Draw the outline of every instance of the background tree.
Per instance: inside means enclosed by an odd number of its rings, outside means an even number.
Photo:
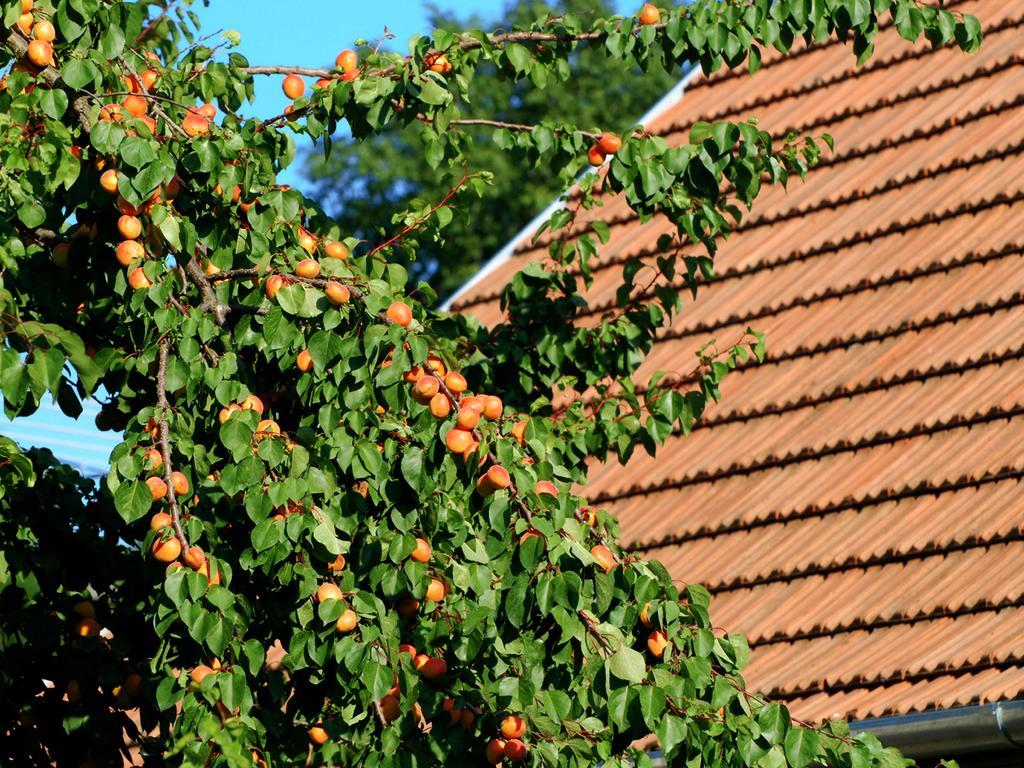
[[[115,765],[129,753],[154,766],[415,766],[514,763],[585,768],[651,764],[635,742],[655,734],[671,766],[890,766],[905,762],[870,737],[851,738],[844,723],[805,724],[746,688],[741,673],[749,652],[743,638],[713,632],[706,589],[676,586],[662,565],[620,551],[617,520],[572,494],[591,457],[624,459],[637,443],[652,451],[675,429],[690,429],[725,374],[761,344],[703,351],[691,378],[634,382],[637,365],[681,304],[674,290],[633,291],[637,268],[624,269],[618,307],[597,325],[580,323],[590,267],[609,231],[606,221],[576,228],[575,214],[620,194],[640,217],[666,216],[677,228],[652,267],[667,279],[684,269],[695,290],[712,268],[716,241],[731,231],[766,183],[784,183],[819,160],[820,140],[808,135],[777,142],[754,122],[696,124],[679,147],[637,130],[620,135],[558,121],[514,125],[470,109],[474,69],[492,62],[497,77],[542,88],[571,76],[566,62],[583,45],[606,53],[610,67],[758,66],[763,45],[789,53],[795,40],[842,36],[863,60],[884,16],[906,36],[973,50],[981,42],[978,21],[908,0],[809,2],[726,1],[598,21],[567,15],[496,33],[443,31],[415,42],[409,55],[346,49],[331,70],[252,64],[225,39],[216,44],[169,16],[150,22],[151,4],[111,0],[5,0],[0,103],[0,391],[8,416],[28,414],[48,395],[73,416],[101,384],[108,394],[101,423],[124,434],[100,488],[92,488],[45,453],[24,453],[0,439],[1,753],[25,764]],[[580,182],[568,207],[551,217],[549,259],[519,273],[505,291],[506,322],[494,328],[433,311],[429,286],[407,296],[406,258],[443,239],[453,206],[486,190],[486,177],[466,165],[474,134],[495,143],[526,167],[546,167],[568,181],[588,164],[603,169]],[[416,129],[423,158],[458,180],[438,201],[413,201],[372,247],[348,236],[311,201],[276,180],[292,156],[292,132],[323,140],[345,122],[360,139],[399,125]],[[293,102],[284,116],[242,116],[257,76],[278,75]],[[707,256],[679,256],[682,244],[704,244]]]
[[[546,120],[625,131],[680,78],[679,68],[667,69],[659,62],[651,62],[644,72],[639,66],[608,67],[604,53],[586,46],[568,57],[570,80],[556,79],[541,91],[528,79],[513,81],[499,75],[493,62],[485,62],[473,72],[473,110],[510,123],[533,124]],[[455,180],[423,161],[416,131],[393,126],[363,141],[336,140],[328,157],[318,150],[305,155],[305,173],[313,182],[313,196],[346,232],[372,241],[379,236],[378,228],[409,207],[413,199],[440,200]],[[446,229],[443,243],[423,243],[414,260],[408,266],[412,283],[426,279],[441,296],[449,295],[473,275],[477,268],[565,189],[558,176],[545,167],[525,168],[509,152],[485,140],[465,149],[468,168],[493,173],[492,182],[479,197],[462,199],[453,209],[454,219]],[[464,17],[434,7],[430,17],[433,27],[455,30],[472,28],[507,29],[573,12],[587,23],[614,15],[614,4],[608,0],[562,0],[558,2],[519,0],[509,3],[501,18]]]

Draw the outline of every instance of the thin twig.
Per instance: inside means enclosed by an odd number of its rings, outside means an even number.
[[[154,28],[163,20],[178,1],[179,0],[169,0],[165,8],[155,17],[146,24],[133,42],[133,46],[138,46]]]
[[[157,413],[156,417],[159,431],[159,441],[164,469],[164,477],[167,487],[167,494],[172,517],[174,531],[181,544],[182,551],[189,550],[189,544],[181,525],[179,509],[174,488],[170,447],[169,428],[167,420],[167,414],[170,409],[166,393],[166,379],[170,341],[165,337],[159,341],[157,380]]]

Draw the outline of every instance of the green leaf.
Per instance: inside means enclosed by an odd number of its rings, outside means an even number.
[[[646,674],[646,667],[643,655],[637,651],[621,645],[616,652],[608,659],[608,668],[614,676],[622,680],[635,683],[642,682]]]
[[[785,738],[784,748],[787,761],[791,768],[804,768],[814,760],[818,753],[818,733],[801,727],[795,727],[788,732]]]
[[[141,481],[122,482],[114,494],[115,507],[126,523],[132,523],[146,515],[152,503],[152,494],[146,483]]]

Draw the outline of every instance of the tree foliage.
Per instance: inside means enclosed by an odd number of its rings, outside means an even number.
[[[739,346],[704,348],[690,377],[633,382],[635,369],[682,301],[674,291],[636,291],[637,269],[625,268],[618,306],[597,324],[573,324],[608,224],[577,233],[574,214],[620,192],[641,217],[665,216],[677,226],[656,263],[662,276],[685,274],[694,290],[712,269],[715,243],[733,228],[765,183],[785,183],[819,159],[820,139],[794,136],[777,143],[755,121],[695,125],[679,147],[637,129],[616,137],[562,122],[513,125],[468,111],[477,67],[540,91],[572,74],[565,62],[584,45],[602,53],[609,67],[758,66],[761,49],[841,36],[865,59],[882,18],[906,36],[973,50],[981,41],[977,20],[903,0],[713,2],[625,18],[587,19],[567,15],[496,33],[440,31],[413,41],[408,56],[362,48],[328,70],[250,64],[232,40],[200,38],[193,18],[122,0],[7,0],[2,5],[7,32],[0,65],[12,64],[0,92],[0,328],[0,389],[8,416],[29,414],[49,395],[71,416],[101,385],[108,396],[99,421],[124,435],[101,484],[93,488],[44,453],[26,454],[0,439],[0,598],[3,602],[0,749],[31,764],[118,764],[127,741],[151,765],[439,765],[505,761],[554,766],[650,765],[637,740],[655,734],[671,765],[902,765],[902,759],[870,737],[849,738],[843,723],[808,725],[744,687],[745,640],[712,631],[706,590],[675,585],[664,567],[619,549],[617,520],[575,495],[589,459],[626,458],[638,445],[653,452],[674,429],[689,430],[729,370],[763,348],[756,334]],[[522,164],[574,177],[589,160],[607,170],[588,177],[546,227],[557,232],[547,263],[526,268],[505,291],[506,320],[495,328],[433,311],[429,286],[407,295],[406,255],[443,238],[455,201],[484,192],[487,178],[465,165],[474,130]],[[294,155],[294,134],[327,140],[344,122],[359,141],[399,126],[414,130],[423,160],[458,179],[440,200],[413,204],[373,248],[359,243],[300,194],[275,180]],[[296,99],[287,116],[246,117],[254,77],[287,74],[320,79],[313,90],[285,80]],[[681,255],[682,244],[703,243],[707,256]]]
[[[609,67],[603,51],[583,46],[568,59],[569,79],[553,79],[540,90],[528,79],[513,80],[498,73],[494,62],[484,62],[472,71],[472,102],[465,109],[506,122],[531,125],[546,120],[623,132],[676,82],[679,72],[670,72],[654,60],[645,70],[628,66]],[[424,279],[442,296],[449,295],[473,275],[482,262],[497,251],[566,187],[565,179],[542,164],[526,168],[503,149],[485,138],[464,148],[467,168],[489,172],[490,182],[480,197],[465,197],[452,207],[453,220],[445,229],[443,242],[422,241],[413,261],[407,263],[411,284]],[[313,196],[346,232],[374,242],[381,237],[380,229],[416,201],[439,201],[455,180],[441,167],[432,167],[423,161],[417,129],[392,126],[363,141],[336,141],[328,158],[317,150],[307,154],[305,171],[313,180]],[[434,27],[455,30],[477,27],[507,29],[573,12],[586,22],[611,15],[614,9],[610,0],[563,0],[554,3],[521,0],[509,6],[497,22],[436,11],[430,17]]]

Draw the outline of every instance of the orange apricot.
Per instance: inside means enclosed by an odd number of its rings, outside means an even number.
[[[450,415],[451,411],[451,402],[446,394],[439,392],[429,400],[429,408],[431,413],[435,418],[444,419]]]
[[[149,477],[146,481],[151,493],[152,499],[154,501],[158,501],[162,499],[166,496],[168,489],[166,482],[162,479],[158,477]]]
[[[315,745],[320,746],[327,742],[329,737],[325,729],[320,726],[313,726],[308,731],[308,739]]]
[[[475,441],[471,432],[456,427],[448,431],[445,438],[446,447],[453,453],[465,453]]]
[[[175,536],[165,539],[156,539],[153,543],[151,551],[153,555],[158,561],[165,562],[171,562],[177,559],[181,553],[182,549],[181,543]]]
[[[349,258],[350,254],[349,250],[345,244],[338,241],[330,241],[325,246],[324,252],[327,257],[333,258],[341,260],[345,260]]]
[[[386,316],[390,321],[403,327],[407,327],[412,320],[412,312],[410,307],[406,303],[399,301],[393,301],[386,310]]]
[[[347,73],[356,70],[358,63],[358,57],[357,52],[347,49],[340,52],[337,56],[335,62],[336,67]]]
[[[503,401],[499,397],[492,395],[486,395],[483,401],[483,416],[492,421],[500,418],[504,410]]]
[[[308,349],[303,349],[298,355],[296,361],[296,366],[303,372],[309,372],[313,367],[313,359]]]
[[[172,525],[173,519],[170,514],[163,512],[159,512],[154,514],[150,521],[150,529],[155,532],[158,532]]]
[[[429,583],[426,592],[426,599],[435,602],[439,602],[444,599],[447,590],[445,584],[441,581],[435,578],[432,578]]]
[[[29,43],[27,51],[27,55],[30,61],[35,65],[39,67],[46,67],[52,65],[53,61],[53,45],[47,40],[36,39]]]
[[[178,471],[174,471],[171,476],[172,484],[176,495],[183,496],[187,494],[189,490],[189,484],[187,479],[184,474]]]
[[[503,736],[507,739],[520,739],[526,732],[526,722],[520,717],[516,715],[509,715],[502,719],[500,726],[500,730]]]
[[[425,563],[429,561],[432,555],[432,549],[429,543],[425,539],[417,537],[416,540],[416,546],[410,555],[410,558],[416,562]]]
[[[305,83],[299,75],[289,74],[284,79],[282,83],[282,89],[284,93],[289,99],[294,100],[299,99],[305,93]]]
[[[590,147],[587,157],[589,164],[593,167],[598,167],[604,164],[606,158],[605,154],[597,144]]]
[[[445,385],[453,394],[458,395],[466,391],[467,387],[467,383],[465,377],[461,374],[451,370],[444,378]]]
[[[666,633],[660,629],[655,629],[649,635],[647,641],[647,648],[652,657],[661,659],[665,650],[669,643]]]
[[[99,182],[102,189],[111,194],[117,193],[118,188],[118,175],[116,170],[112,169],[108,169],[101,174]]]
[[[505,755],[504,751],[506,744],[505,740],[496,738],[487,743],[485,753],[485,757],[488,762],[495,765],[502,763],[504,759]]]
[[[320,585],[316,593],[316,601],[323,602],[329,599],[340,601],[344,598],[341,590],[336,584],[329,582],[325,582]]]
[[[297,276],[305,278],[315,278],[320,274],[321,268],[319,262],[315,259],[309,258],[301,261],[296,265],[295,272]]]
[[[590,550],[591,554],[602,568],[608,573],[616,567],[617,561],[614,555],[608,547],[602,544],[598,544]]]
[[[326,286],[325,293],[328,299],[333,305],[338,306],[345,304],[350,300],[351,293],[348,287],[342,284],[335,282],[331,282]]]
[[[638,15],[639,20],[642,25],[648,26],[657,24],[660,18],[660,12],[658,8],[651,3],[645,3],[642,7]]]
[[[622,142],[619,136],[610,132],[603,132],[598,140],[597,145],[604,154],[609,155],[615,154],[621,146]]]
[[[135,240],[142,234],[142,223],[137,217],[128,215],[123,215],[118,219],[117,228],[120,235],[127,240]]]
[[[152,281],[147,277],[144,271],[141,267],[136,267],[129,272],[127,281],[130,287],[135,290],[147,289],[152,285]]]
[[[140,259],[145,255],[145,250],[141,243],[134,240],[125,240],[117,245],[115,252],[115,259],[123,266],[128,266]]]
[[[346,609],[337,620],[336,625],[336,631],[340,633],[346,633],[352,631],[358,623],[358,614],[351,609]]]

